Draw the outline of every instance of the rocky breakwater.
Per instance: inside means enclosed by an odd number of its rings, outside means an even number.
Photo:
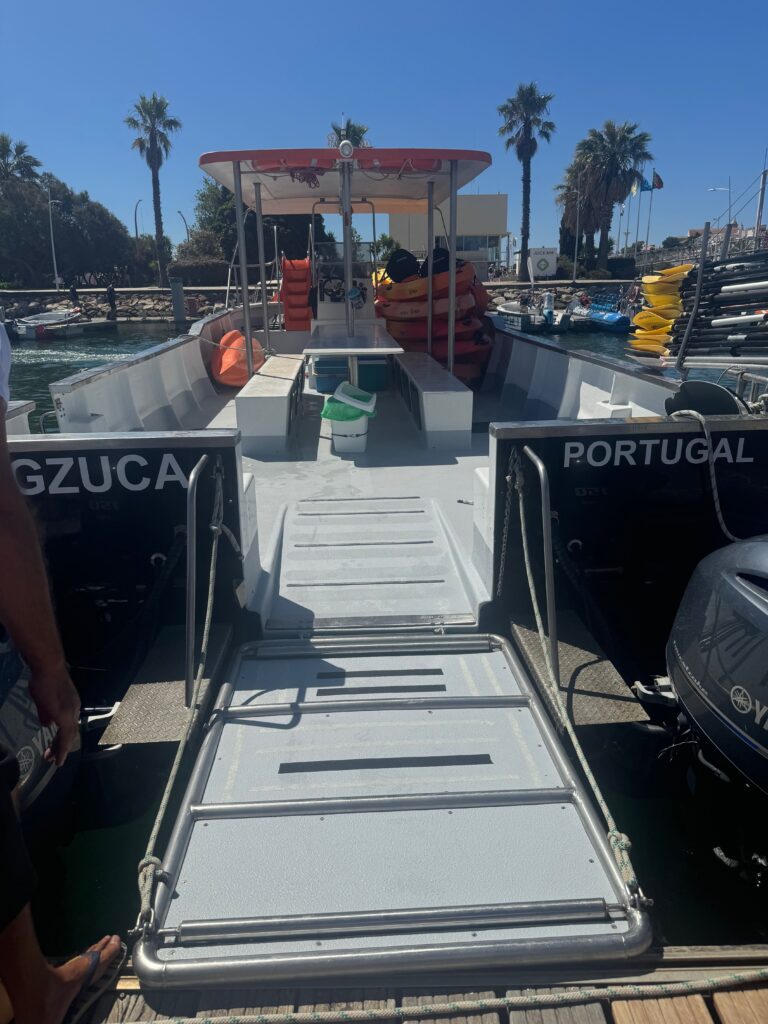
[[[491,296],[491,309],[496,308],[506,302],[519,301],[522,295],[530,290],[530,284],[524,283],[511,285],[509,281],[501,284],[490,283],[485,285]],[[575,294],[579,294],[586,289],[578,284],[574,286],[570,283],[541,282],[536,284],[536,292],[551,291],[554,295],[555,308],[564,308]]]
[[[172,321],[171,297],[168,291],[153,289],[116,289],[116,316],[119,321],[167,322]],[[8,321],[41,313],[73,309],[67,293],[22,292],[2,291],[0,295],[0,303]],[[209,292],[184,291],[188,319],[194,320],[212,313],[215,307],[222,308],[224,297],[224,288],[220,295]],[[78,289],[81,310],[88,319],[105,319],[111,314],[104,289]]]

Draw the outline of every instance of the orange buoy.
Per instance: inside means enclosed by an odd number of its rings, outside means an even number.
[[[216,381],[229,387],[243,388],[248,380],[248,375],[244,335],[237,329],[224,334],[211,356],[211,373]],[[252,338],[253,367],[254,371],[260,368],[265,362],[265,356],[262,348],[258,340]]]

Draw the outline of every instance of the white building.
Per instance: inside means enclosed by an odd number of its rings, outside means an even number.
[[[489,261],[500,261],[502,240],[507,236],[507,216],[508,196],[504,194],[487,195],[459,195],[457,202],[457,254],[459,258],[471,260],[476,266],[479,275],[485,278]],[[426,251],[427,218],[426,214],[389,214],[389,234],[404,248],[422,257]],[[449,221],[449,205],[447,201],[435,209],[434,226],[437,244],[446,247]]]

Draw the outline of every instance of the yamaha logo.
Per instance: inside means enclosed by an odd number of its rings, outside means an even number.
[[[737,685],[730,689],[730,696],[731,702],[735,710],[742,714],[747,714],[751,712],[752,708],[752,700],[751,696],[743,686]]]

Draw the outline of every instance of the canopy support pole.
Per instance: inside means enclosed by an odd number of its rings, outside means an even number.
[[[448,325],[448,371],[453,374],[454,366],[455,332],[456,310],[456,258],[457,236],[457,196],[458,164],[457,160],[450,160],[450,226],[449,249],[449,302]]]
[[[350,299],[350,290],[352,286],[352,234],[351,179],[351,162],[342,159],[340,166],[341,176],[341,201],[343,224],[343,246],[345,289],[345,303],[347,334],[350,338],[354,336],[354,312]]]
[[[428,275],[427,298],[427,354],[432,355],[433,325],[433,261],[434,239],[434,183],[431,179],[427,184],[427,267]]]
[[[247,260],[244,225],[245,218],[243,207],[241,172],[239,161],[234,161],[233,166],[236,222],[240,275],[240,282],[243,298],[243,326],[245,341],[247,373],[249,380],[253,375],[252,331],[249,300]]]
[[[278,246],[278,230],[277,225],[273,225],[275,278],[277,287],[277,307],[278,325],[280,325],[280,316],[282,311],[281,298],[281,270]]]
[[[266,270],[263,217],[262,211],[261,184],[257,181],[254,185],[255,207],[257,222],[258,253],[259,259],[263,324],[265,344],[264,348],[267,355],[273,355],[270,340]]]

